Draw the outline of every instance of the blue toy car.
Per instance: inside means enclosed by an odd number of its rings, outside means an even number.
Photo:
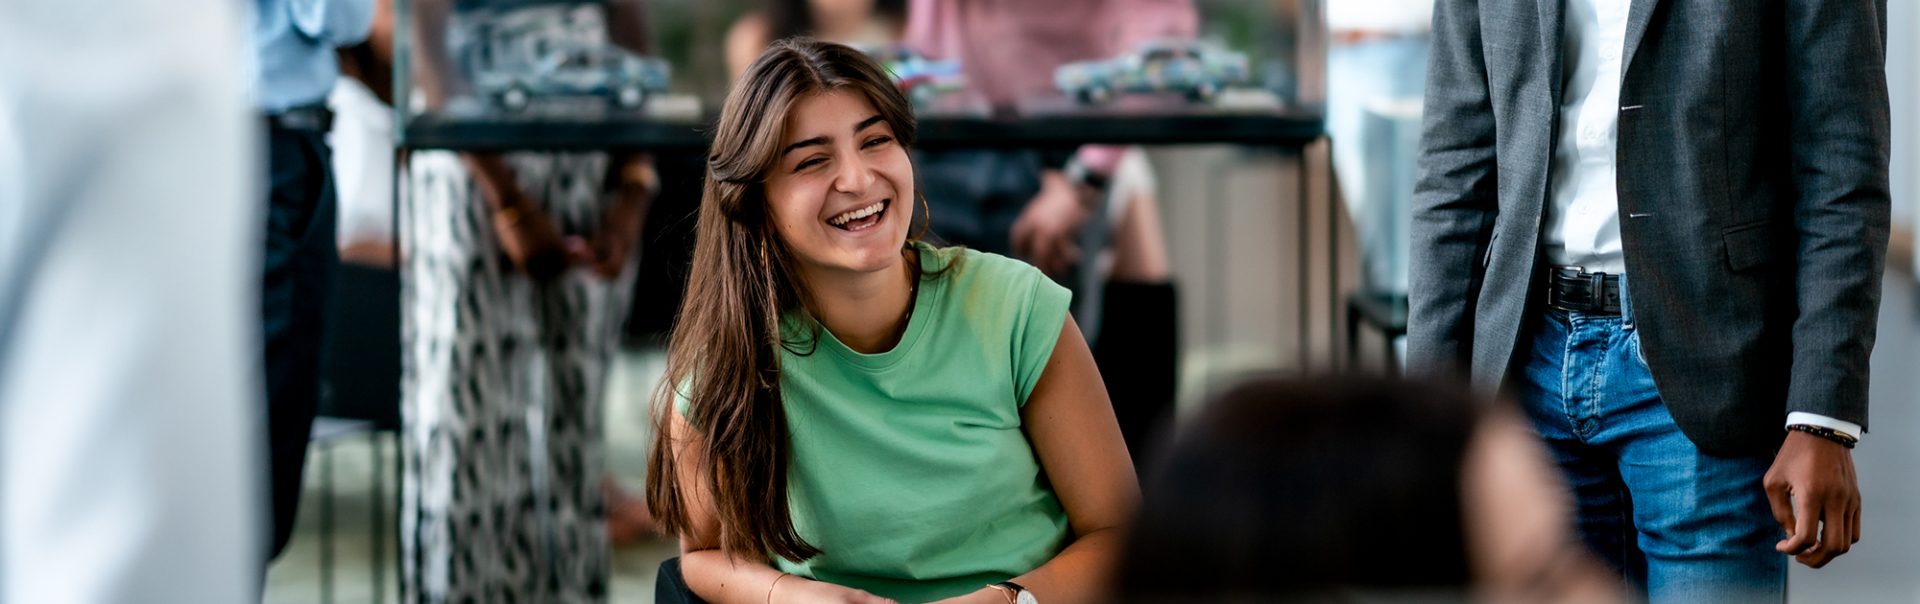
[[[572,44],[552,46],[523,70],[491,70],[476,74],[474,81],[475,91],[499,108],[509,112],[523,111],[538,98],[568,98],[595,97],[603,99],[611,107],[630,111],[641,107],[649,96],[669,90],[671,67],[661,59],[635,55],[617,47],[605,45]]]
[[[1224,88],[1248,82],[1248,63],[1246,55],[1192,40],[1155,40],[1142,44],[1136,51],[1108,60],[1081,62],[1064,65],[1055,71],[1055,84],[1061,92],[1084,103],[1097,104],[1109,101],[1119,94],[1140,93],[1181,93],[1194,102],[1210,101]]]
[[[856,46],[861,50],[885,66],[893,77],[896,85],[916,106],[926,107],[942,95],[965,88],[965,78],[959,63],[951,60],[934,60],[905,45],[896,44],[885,46]]]

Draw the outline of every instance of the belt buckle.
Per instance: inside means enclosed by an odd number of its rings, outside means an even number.
[[[1592,312],[1604,313],[1606,309],[1606,273],[1591,273],[1586,281],[1588,288],[1588,302]]]
[[[1548,304],[1550,308],[1568,312],[1591,313],[1604,311],[1605,285],[1606,273],[1587,273],[1583,267],[1575,266],[1555,266],[1550,274]]]
[[[325,105],[307,105],[290,108],[277,114],[270,116],[272,123],[283,129],[325,133],[331,129],[332,113]]]

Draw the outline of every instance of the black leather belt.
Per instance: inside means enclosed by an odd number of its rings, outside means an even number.
[[[1586,314],[1621,315],[1620,276],[1601,273],[1587,273],[1577,268],[1556,267],[1549,270],[1547,299],[1549,308]]]
[[[330,131],[334,115],[325,104],[314,104],[290,108],[279,113],[267,114],[265,117],[270,127],[279,129],[322,133]]]

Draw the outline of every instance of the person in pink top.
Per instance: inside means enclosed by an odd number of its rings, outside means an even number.
[[[926,189],[934,235],[979,250],[1011,255],[1031,263],[1076,291],[1075,312],[1086,325],[1130,450],[1140,456],[1156,422],[1170,410],[1176,386],[1177,312],[1150,168],[1141,149],[1087,145],[1071,152],[1016,150],[920,151],[917,160]],[[969,93],[996,107],[1016,107],[1029,100],[1060,96],[1053,83],[1055,70],[1066,63],[1111,58],[1155,38],[1192,38],[1198,31],[1198,16],[1191,0],[908,0],[904,44],[931,58],[960,61]]]
[[[1198,16],[1190,0],[909,0],[905,43],[929,56],[961,61],[970,86],[998,106],[1053,92],[1053,70],[1065,63],[1112,57],[1154,38],[1190,38],[1197,34]]]

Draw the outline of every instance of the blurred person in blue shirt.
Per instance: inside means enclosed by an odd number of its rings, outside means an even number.
[[[257,71],[253,75],[254,104],[267,130],[267,224],[262,286],[262,307],[272,520],[269,561],[285,548],[295,522],[306,449],[320,391],[319,380],[324,329],[324,309],[338,257],[335,242],[336,202],[326,137],[333,116],[324,103],[340,74],[334,49],[366,39],[373,16],[373,0],[258,0],[252,33]]]

